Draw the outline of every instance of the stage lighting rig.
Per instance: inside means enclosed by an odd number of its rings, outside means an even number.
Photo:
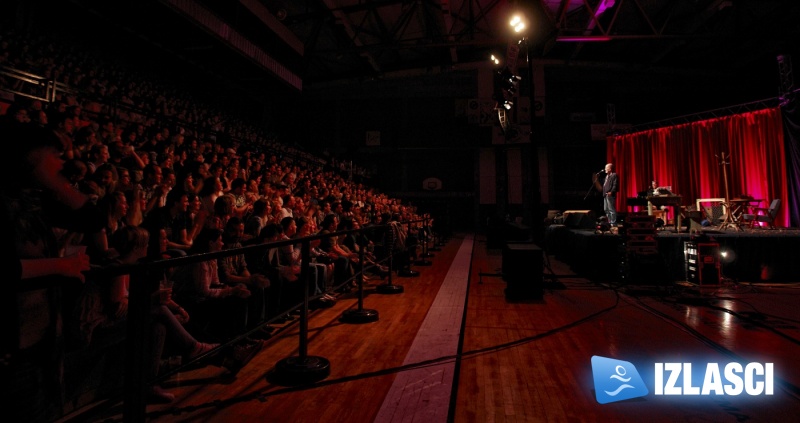
[[[495,72],[494,79],[494,93],[493,97],[497,103],[496,109],[501,107],[506,110],[510,110],[513,104],[513,99],[517,91],[517,87],[521,77],[513,74],[509,68],[507,67]]]

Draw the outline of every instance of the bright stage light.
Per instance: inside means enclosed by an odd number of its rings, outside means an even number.
[[[527,26],[527,24],[524,18],[520,15],[514,15],[510,21],[509,24],[514,30],[517,33],[522,32]]]
[[[720,258],[723,264],[729,264],[734,262],[736,258],[736,253],[732,250],[726,249],[722,249],[720,252]]]

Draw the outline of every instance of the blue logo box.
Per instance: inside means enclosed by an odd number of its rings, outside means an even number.
[[[591,360],[596,400],[601,404],[616,402],[648,395],[649,391],[634,365],[630,362],[608,358],[600,356],[593,356]]]

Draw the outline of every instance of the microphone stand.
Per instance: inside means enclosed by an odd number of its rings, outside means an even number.
[[[593,181],[591,185],[583,199],[585,202],[589,197],[592,193],[599,185],[602,192],[602,186],[600,186],[598,180],[598,175],[603,172],[598,172],[594,174],[594,176]]]

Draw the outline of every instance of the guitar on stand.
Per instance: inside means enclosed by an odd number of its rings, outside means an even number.
[[[727,170],[726,166],[730,164],[729,159],[731,157],[724,152],[722,152],[721,156],[715,156],[722,161],[719,162],[723,169],[723,175],[725,194],[725,201],[723,204],[726,209],[725,217],[719,228],[723,229],[728,227],[732,227],[737,230],[741,231],[742,230],[737,219],[732,202],[729,195],[729,190]]]

